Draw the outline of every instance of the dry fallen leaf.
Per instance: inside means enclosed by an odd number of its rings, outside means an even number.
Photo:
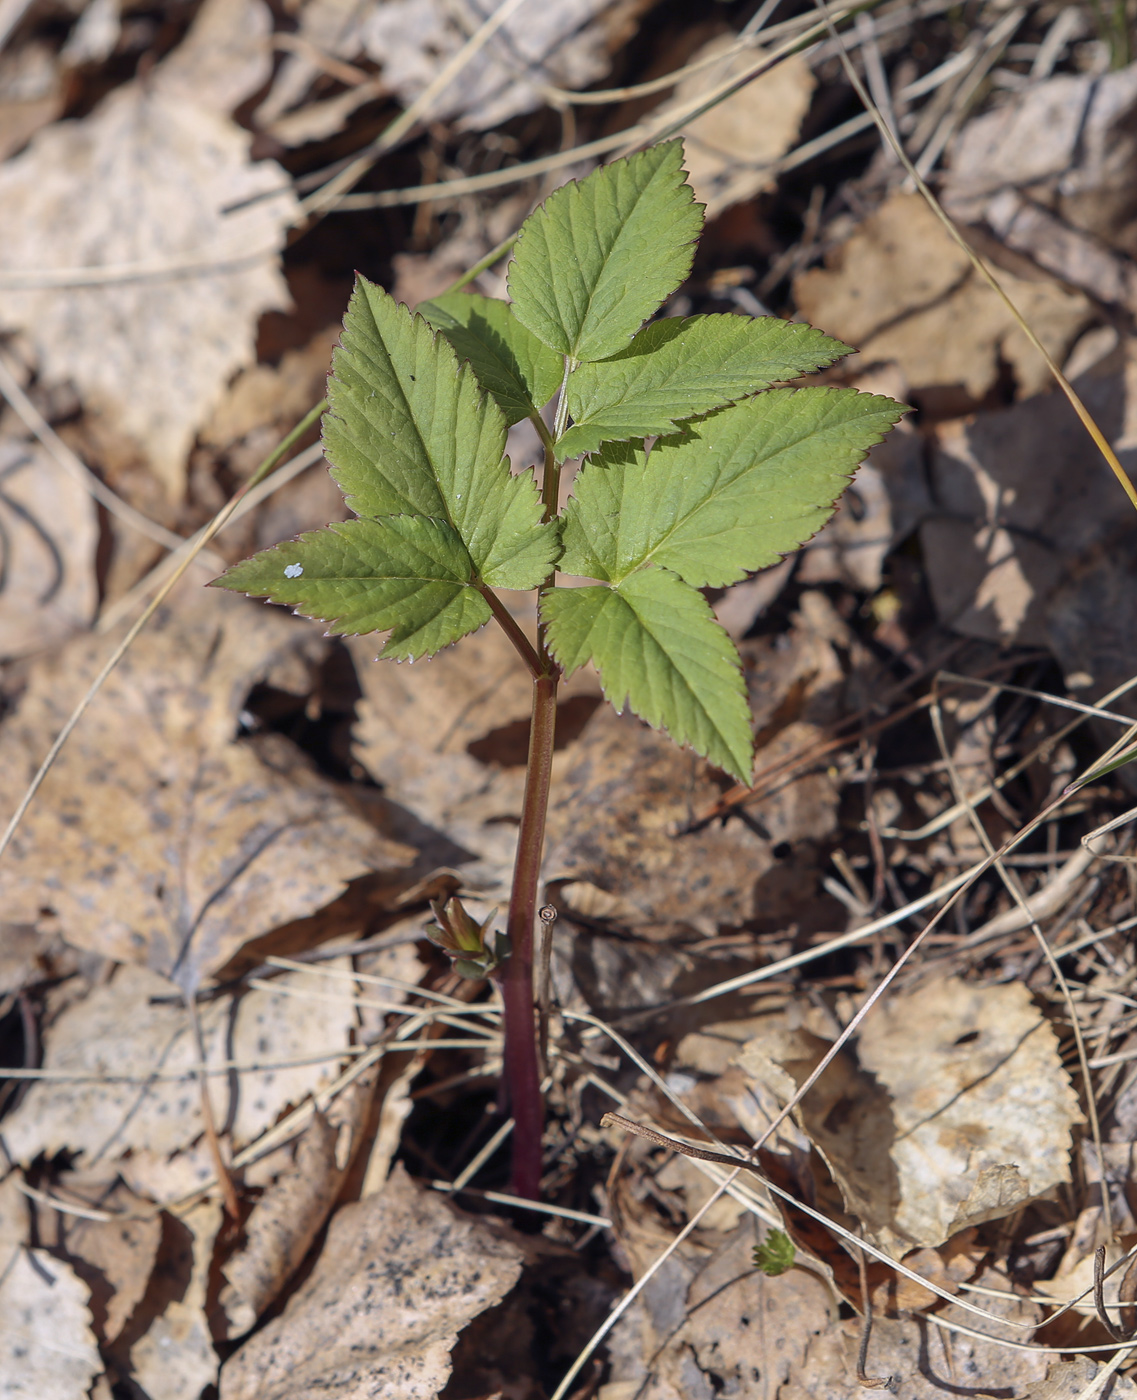
[[[810,1343],[833,1326],[833,1297],[822,1278],[802,1266],[769,1278],[755,1268],[751,1256],[756,1241],[754,1224],[748,1219],[701,1265],[683,1293],[665,1298],[658,1289],[638,1303],[612,1332],[610,1351],[612,1357],[611,1396],[635,1396],[642,1400],[713,1400],[717,1396],[774,1396],[802,1364]]]
[[[20,1105],[4,1120],[4,1141],[13,1158],[23,1161],[69,1149],[88,1171],[130,1152],[167,1156],[190,1146],[204,1132],[199,1083],[192,1071],[198,1062],[186,1011],[167,981],[144,969],[126,966],[60,1015],[45,1046],[45,1066],[56,1073],[108,1077],[99,1081],[56,1079],[35,1082]],[[247,1144],[278,1119],[285,1107],[301,1102],[336,1076],[336,1053],[342,1051],[355,1024],[354,988],[350,979],[323,979],[307,973],[289,974],[270,991],[254,988],[237,997],[219,997],[202,1006],[200,1013],[207,1065],[231,1061],[253,1068],[237,1075],[212,1075],[209,1081],[215,1119],[225,1126],[237,1148]],[[326,1061],[264,1069],[254,1068],[327,1053]],[[145,1082],[152,1073],[170,1077]]]
[[[0,58],[0,162],[20,149],[35,132],[57,118],[64,105],[63,77],[56,53],[50,44],[31,41],[17,47],[7,47]]]
[[[1028,84],[1021,93],[967,123],[954,146],[944,194],[945,202],[957,217],[976,222],[984,216],[990,196],[1006,188],[1023,189],[1044,208],[1050,207],[1073,228],[1086,230],[1132,256],[1137,250],[1137,214],[1132,175],[1134,155],[1133,117],[1137,106],[1137,63],[1115,71],[1056,75],[1044,82]]]
[[[1024,1400],[1079,1400],[1095,1382],[1097,1376],[1105,1368],[1088,1356],[1075,1356],[1069,1359],[1053,1361],[1044,1381],[1031,1386],[1024,1394]],[[1130,1378],[1114,1373],[1106,1388],[1097,1388],[1089,1392],[1094,1395],[1107,1395],[1110,1400],[1137,1400],[1137,1385]]]
[[[8,659],[48,647],[91,624],[98,601],[94,562],[99,530],[93,499],[38,445],[12,438],[0,441],[0,657]]]
[[[542,85],[584,89],[610,70],[610,54],[634,32],[636,16],[646,7],[643,0],[561,0],[555,5],[526,5],[504,22],[496,36],[456,74],[430,109],[434,120],[456,118],[459,129],[484,130],[545,104]],[[443,0],[387,0],[373,9],[363,35],[366,53],[381,66],[384,82],[406,106],[415,99],[464,43],[470,32]],[[484,10],[474,22],[475,27],[488,11]]]
[[[298,1267],[328,1216],[344,1178],[352,1149],[368,1112],[375,1089],[374,1070],[364,1085],[358,1082],[336,1102],[340,1123],[317,1111],[297,1143],[294,1162],[267,1188],[244,1226],[245,1245],[222,1266],[225,1281],[218,1300],[227,1322],[225,1335],[232,1339],[249,1331]]]
[[[105,1219],[61,1212],[37,1202],[37,1234],[41,1244],[63,1255],[92,1292],[95,1328],[100,1344],[114,1344],[146,1293],[161,1246],[163,1230],[160,1214],[152,1205],[130,1191],[111,1169],[91,1176],[73,1170],[62,1174],[53,1187],[54,1195],[97,1213],[107,1213],[113,1218]]]
[[[1058,1051],[1056,1036],[1022,984],[978,986],[947,977],[884,1001],[863,1024],[855,1051],[839,1054],[801,1105],[798,1119],[825,1160],[849,1210],[859,1218],[869,1238],[897,1259],[916,1246],[937,1246],[967,1227],[1002,1217],[1069,1180],[1070,1129],[1083,1119]],[[743,1069],[786,1101],[826,1052],[828,1043],[804,1030],[773,1030],[749,1043],[739,1059]]]
[[[397,1166],[381,1192],[344,1207],[333,1216],[325,1245],[310,1277],[289,1302],[282,1315],[271,1321],[226,1362],[221,1375],[221,1400],[425,1400],[438,1394],[450,1375],[450,1353],[460,1331],[474,1317],[500,1301],[518,1279],[523,1261],[520,1251],[480,1223],[462,1216],[442,1196],[421,1189]]]
[[[207,1293],[216,1237],[222,1222],[221,1202],[206,1198],[178,1218],[178,1258],[168,1258],[164,1264],[171,1283],[178,1289],[130,1350],[130,1371],[150,1400],[189,1400],[217,1380],[219,1359],[212,1341],[206,1309]]]
[[[885,1000],[863,1024],[858,1043],[859,1063],[886,1089],[891,1099],[895,1136],[889,1151],[898,1176],[899,1202],[894,1216],[892,1249],[905,1242],[935,1246],[965,1227],[1005,1216],[1024,1203],[1070,1180],[1070,1129],[1082,1121],[1077,1098],[1061,1060],[1056,1032],[1035,1006],[1028,988],[1019,983],[979,986],[948,977]]]
[[[385,838],[348,810],[332,786],[317,777],[285,739],[270,735],[253,743],[235,741],[238,714],[252,685],[273,675],[303,692],[310,687],[306,657],[324,648],[313,630],[268,609],[195,588],[156,618],[112,675],[53,769],[8,853],[0,879],[9,919],[36,924],[53,908],[70,943],[122,961],[141,963],[190,987],[223,965],[241,945],[287,922],[312,914],[341,894],[347,881],[370,871],[410,869],[415,851]],[[4,809],[12,811],[42,756],[109,649],[107,641],[82,638],[37,663],[18,708],[0,733],[0,792]]]
[[[1030,1330],[989,1323],[982,1324],[995,1341],[945,1331],[918,1317],[900,1320],[880,1319],[874,1321],[866,1364],[867,1375],[892,1379],[895,1390],[907,1400],[943,1400],[944,1394],[997,1395],[1009,1400],[1023,1400],[1046,1372],[1046,1353],[1009,1350],[997,1344],[1003,1338],[1019,1343],[1029,1341]],[[859,1400],[871,1394],[857,1381],[856,1364],[861,1328],[860,1318],[846,1320],[814,1338],[802,1365],[793,1367],[788,1382],[778,1391],[778,1400]],[[977,1280],[980,1285],[1007,1293],[1005,1301],[984,1294],[982,1306],[1008,1322],[1027,1323],[1040,1321],[1040,1309],[1010,1293],[1006,1279],[989,1269]],[[940,1315],[946,1321],[972,1328],[977,1319],[950,1304]]]
[[[1102,632],[1127,618],[1124,576],[1131,549],[1126,537],[1131,515],[1123,511],[1119,488],[1063,396],[1054,393],[969,419],[940,424],[931,464],[931,484],[937,514],[923,523],[920,533],[931,592],[941,620],[961,633],[1004,644],[1055,646],[1066,673],[1086,672],[1102,692],[1123,679],[1125,647],[1118,649]],[[1128,340],[1076,379],[1078,392],[1127,465],[1132,463],[1137,435],[1137,352]],[[1104,559],[1104,576],[1089,577]],[[1107,607],[1113,590],[1119,607]]]
[[[961,386],[970,398],[981,401],[997,380],[1001,358],[1012,366],[1022,398],[1050,387],[1050,373],[996,294],[972,272],[966,259],[918,194],[893,194],[833,255],[826,268],[806,271],[794,283],[795,300],[804,318],[858,348],[866,363],[895,360],[915,393],[928,388]],[[1061,360],[1082,329],[1094,318],[1091,304],[1082,294],[1068,291],[1047,280],[1028,280],[1000,270],[998,278],[1050,354]]]
[[[750,82],[684,127],[684,162],[697,199],[707,205],[707,219],[712,219],[731,205],[749,199],[773,185],[774,177],[765,169],[793,146],[809,107],[815,83],[808,61],[801,55],[791,55],[762,76]],[[721,53],[725,59],[682,81],[672,97],[652,114],[665,122],[676,109],[686,107],[755,62],[759,55],[755,49],[745,49],[729,58],[725,56],[737,37],[732,32],[712,39],[689,58],[693,64]]]
[[[593,718],[575,749],[561,784],[554,789],[549,814],[549,844],[544,866],[547,879],[560,885],[557,902],[569,916],[606,921],[656,940],[693,930],[709,936],[721,924],[740,924],[754,914],[754,885],[775,863],[769,843],[740,821],[676,837],[675,830],[721,794],[704,762],[630,715],[617,716],[606,704]]]
[[[253,41],[268,59],[268,17],[264,6],[212,0],[183,45],[148,77],[114,89],[88,117],[51,126],[37,134],[25,151],[0,167],[0,326],[25,331],[39,358],[42,376],[52,383],[73,382],[86,407],[106,415],[141,444],[172,499],[181,498],[187,450],[235,371],[253,361],[257,317],[289,302],[276,257],[296,205],[278,165],[249,160],[250,135],[223,115],[249,82],[256,88],[262,60],[249,61],[249,35],[229,46],[212,42],[215,25],[224,34],[241,14],[265,16]],[[173,267],[188,263],[198,270],[100,278],[99,269]],[[75,286],[66,273],[93,267],[92,277]],[[50,285],[52,271],[61,271],[63,286]]]
[[[708,936],[721,927],[759,919],[791,923],[812,898],[808,846],[827,837],[836,820],[837,788],[827,773],[809,773],[746,808],[748,819],[683,831],[693,816],[715,803],[722,789],[706,764],[630,715],[619,717],[606,705],[594,716],[574,749],[550,805],[546,879],[560,883],[559,902],[567,914],[607,921],[656,940],[693,929]],[[833,717],[845,680],[836,648],[857,651],[851,636],[823,594],[812,590],[802,594],[789,637],[743,643],[743,662],[758,739],[757,770],[773,765],[817,737],[817,726]],[[802,865],[785,866],[772,852],[781,842],[802,847]]]
[[[16,1201],[22,1202],[12,1173],[0,1188],[0,1346],[0,1395],[5,1400],[86,1400],[93,1379],[104,1371],[92,1327],[89,1289],[70,1266],[42,1249],[33,1249],[13,1238],[19,1231]]]

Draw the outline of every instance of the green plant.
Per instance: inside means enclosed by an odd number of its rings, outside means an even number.
[[[768,1231],[760,1244],[754,1248],[752,1256],[755,1267],[769,1277],[776,1277],[788,1271],[794,1265],[796,1254],[795,1248],[787,1233],[774,1227]]]
[[[905,411],[894,401],[842,388],[770,388],[836,361],[850,348],[801,323],[716,315],[646,322],[689,273],[703,214],[683,176],[681,143],[670,142],[621,160],[555,192],[522,226],[508,280],[511,303],[456,291],[412,312],[360,277],[333,363],[322,435],[331,471],[357,518],[268,549],[228,570],[218,585],[285,604],[343,634],[389,631],[381,656],[406,661],[429,656],[496,617],[532,673],[534,693],[527,775],[505,942],[484,946],[485,931],[450,907],[439,912],[441,940],[469,971],[488,971],[508,949],[501,980],[505,1017],[505,1062],[514,1120],[514,1190],[529,1198],[539,1190],[542,1113],[533,1006],[533,939],[560,676],[592,661],[606,695],[745,783],[751,771],[753,739],[739,655],[699,589],[729,585],[794,549],[823,525],[857,465]],[[507,427],[529,418],[545,449],[540,487],[531,469],[514,476],[504,455]],[[539,589],[539,626],[535,644],[524,635],[494,590]],[[561,464],[586,456],[565,509],[559,505]],[[557,571],[596,581],[583,587],[557,587]],[[541,411],[556,396],[551,429]]]

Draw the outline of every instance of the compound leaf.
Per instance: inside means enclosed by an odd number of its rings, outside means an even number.
[[[668,730],[677,743],[686,744],[741,781],[750,781],[753,747],[749,709],[737,651],[727,634],[715,621],[707,600],[668,570],[650,567],[633,574],[614,587],[553,588],[542,592],[541,609],[551,651],[568,674],[591,659],[598,670],[605,695],[620,713],[626,705],[654,727]]]
[[[849,352],[851,348],[806,324],[787,322],[775,317],[746,318],[727,314],[658,320],[640,331],[629,346],[605,361],[583,365],[568,380],[568,410],[574,424],[557,443],[558,460],[596,451],[604,441],[633,439],[668,432],[679,422],[832,363]]]
[[[641,447],[606,449],[580,472],[564,516],[564,554],[558,566],[562,571],[618,583],[648,562],[665,566],[694,586],[725,586],[772,563],[810,537],[825,523],[859,462],[906,410],[894,401],[847,388],[772,389],[756,400],[729,407],[689,426],[680,434],[658,441],[648,455]]]
[[[538,412],[552,397],[560,385],[563,372],[563,360],[517,320],[507,302],[475,294],[454,291],[420,304],[416,309],[448,341],[460,359],[468,361],[482,389],[495,399],[509,426]]]
[[[325,622],[335,634],[358,634],[393,629],[380,655],[396,659],[413,659],[434,653],[484,624],[491,616],[487,601],[471,583],[475,570],[471,558],[452,525],[436,519],[405,515],[351,521],[308,533],[258,553],[227,570],[213,585],[288,605],[302,615]]]
[[[605,359],[625,347],[637,330],[687,276],[704,217],[684,179],[682,143],[673,140],[612,163],[554,192],[522,227],[507,279],[515,316],[548,347],[579,362]]]
[[[481,392],[472,369],[460,364],[451,346],[379,287],[360,277],[350,303],[328,390],[330,408],[323,425],[324,446],[334,476],[351,508],[359,516],[419,515],[445,520],[461,538],[481,578],[490,585],[522,589],[537,586],[547,575],[558,548],[556,527],[542,524],[539,497],[531,475],[512,476],[504,452],[507,423],[496,403]]]

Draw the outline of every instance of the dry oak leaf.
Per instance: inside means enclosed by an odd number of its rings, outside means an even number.
[[[210,103],[219,98],[227,105],[244,82],[197,83],[195,59],[176,52],[145,81],[136,80],[111,92],[88,117],[56,124],[38,133],[24,152],[0,166],[0,328],[24,331],[38,354],[42,376],[51,383],[72,382],[87,408],[106,414],[141,445],[172,500],[182,496],[185,460],[197,429],[209,416],[235,371],[254,361],[257,320],[264,311],[288,307],[288,292],[277,264],[285,229],[296,208],[283,171],[274,162],[249,162],[250,136]],[[198,21],[213,18],[234,0],[215,0]],[[95,269],[77,285],[65,274],[73,269]],[[64,285],[49,285],[54,270]]]
[[[119,1337],[147,1290],[162,1239],[162,1221],[158,1210],[125,1187],[112,1170],[93,1180],[73,1171],[62,1175],[55,1193],[110,1214],[111,1219],[94,1219],[41,1207],[36,1214],[41,1241],[47,1244],[49,1231],[57,1237],[50,1242],[64,1252],[78,1275],[91,1287],[96,1329],[100,1343],[112,1343]]]
[[[610,71],[610,55],[636,31],[636,17],[649,6],[642,0],[560,0],[556,4],[528,5],[506,19],[498,33],[458,71],[432,105],[431,114],[436,121],[456,118],[460,130],[487,130],[515,116],[546,104],[542,86],[553,85],[574,89],[586,87]],[[469,38],[468,19],[462,19],[445,0],[389,0],[373,7],[362,33],[367,54],[382,67],[382,80],[405,105],[416,99]],[[496,6],[482,5],[467,14],[476,24]]]
[[[220,1400],[434,1400],[450,1376],[450,1352],[460,1332],[473,1318],[499,1302],[517,1281],[524,1261],[520,1251],[479,1222],[462,1216],[443,1197],[421,1190],[398,1165],[380,1192],[341,1209],[332,1219],[324,1247],[311,1275],[283,1310],[225,1363],[221,1374]]]
[[[949,978],[900,994],[878,1006],[862,1027],[856,1050],[836,1057],[796,1115],[840,1188],[847,1209],[861,1221],[868,1237],[898,1259],[915,1246],[937,1246],[970,1226],[1004,1216],[1069,1179],[1070,1128],[1082,1121],[1077,1099],[1059,1056],[1056,1035],[1021,984],[980,987]],[[776,1030],[749,1041],[739,1062],[756,1083],[768,1086],[785,1102],[819,1062],[829,1043],[805,1030]]]
[[[203,1132],[200,1089],[194,1072],[197,1056],[186,1010],[165,980],[142,968],[126,966],[61,1015],[47,1038],[45,1066],[56,1073],[83,1076],[71,1082],[64,1078],[36,1082],[18,1108],[5,1118],[0,1135],[11,1158],[26,1162],[64,1150],[79,1155],[86,1170],[129,1152],[168,1155],[188,1148]],[[210,1076],[213,1111],[240,1149],[278,1119],[285,1108],[318,1092],[336,1075],[334,1053],[345,1046],[356,1021],[353,982],[347,978],[322,980],[306,973],[288,975],[277,990],[252,989],[238,998],[218,997],[200,1008],[206,1064],[218,1066],[230,1060],[250,1068],[240,1073]],[[325,1053],[330,1057],[319,1062],[266,1069],[254,1067]]]
[[[10,920],[35,924],[48,906],[59,916],[69,942],[122,962],[140,963],[188,987],[222,966],[244,943],[290,921],[312,914],[339,896],[347,880],[376,870],[409,868],[417,857],[413,849],[386,839],[348,810],[331,785],[314,777],[285,739],[256,745],[235,741],[238,715],[250,688],[278,667],[302,665],[306,648],[324,646],[310,628],[239,600],[191,589],[188,602],[162,610],[109,679],[44,783],[0,869],[0,896]],[[18,708],[0,730],[0,808],[14,809],[36,767],[106,655],[108,639],[81,638],[36,664]]]
[[[226,1316],[226,1337],[238,1337],[249,1331],[301,1262],[326,1219],[342,1183],[344,1174],[336,1160],[340,1132],[318,1111],[296,1145],[295,1160],[266,1191],[255,1206],[244,1228],[246,1243],[222,1268],[226,1283],[219,1294],[219,1305]]]
[[[665,1300],[660,1289],[645,1296],[613,1330],[611,1396],[640,1400],[712,1400],[716,1397],[773,1396],[802,1363],[810,1343],[833,1326],[834,1305],[826,1282],[812,1271],[798,1266],[777,1277],[767,1277],[753,1267],[754,1225],[748,1221],[739,1226],[705,1262],[687,1286],[685,1295]]]
[[[1011,363],[1022,398],[1050,386],[1049,371],[995,292],[982,282],[919,195],[895,193],[836,250],[826,268],[806,271],[793,282],[795,299],[804,319],[858,347],[865,362],[896,361],[914,391],[935,386],[961,386],[972,399],[981,400],[997,380],[1000,358]],[[1001,270],[998,278],[1050,354],[1061,360],[1081,330],[1094,318],[1088,298],[1045,280],[1026,280]]]

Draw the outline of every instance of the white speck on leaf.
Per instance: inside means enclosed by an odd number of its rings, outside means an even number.
[[[285,577],[291,579],[299,577],[303,574],[303,566],[299,563],[293,563],[285,567],[284,572]]]

